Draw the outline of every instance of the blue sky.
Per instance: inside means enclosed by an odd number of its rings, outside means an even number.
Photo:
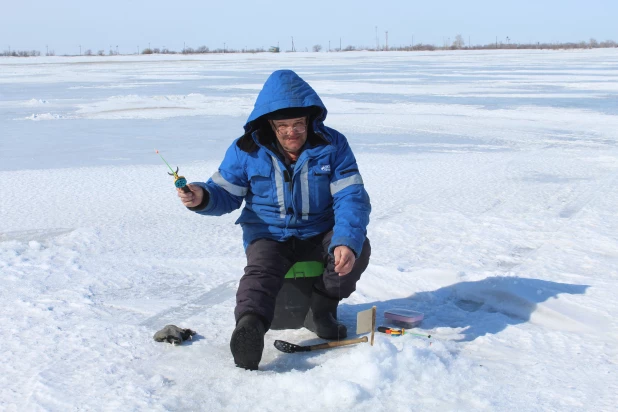
[[[387,30],[390,45],[405,45],[422,42],[441,46],[459,34],[474,44],[486,44],[497,40],[505,42],[507,36],[514,42],[559,42],[588,40],[592,37],[600,41],[610,39],[618,41],[618,24],[614,21],[618,13],[618,0],[582,0],[456,1],[452,0],[422,1],[313,0],[309,2],[270,0],[211,1],[111,0],[94,2],[67,0],[21,0],[3,2],[0,29],[0,49],[35,50],[45,51],[47,45],[58,54],[78,54],[80,49],[106,50],[117,45],[120,52],[129,53],[148,46],[181,50],[184,44],[194,48],[204,45],[212,49],[225,47],[238,49],[264,47],[280,44],[282,50],[291,49],[292,36],[297,50],[311,49],[313,45],[320,44],[326,49],[330,40],[332,48],[338,47],[340,37],[343,46],[376,46],[376,28],[380,43],[384,43]]]

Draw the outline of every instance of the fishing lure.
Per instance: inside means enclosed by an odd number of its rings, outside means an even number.
[[[191,191],[190,190],[187,186],[187,181],[185,177],[183,176],[179,176],[178,174],[179,168],[177,167],[176,171],[174,171],[161,155],[158,150],[155,149],[155,152],[158,154],[168,167],[172,173],[167,172],[169,176],[174,176],[175,180],[174,182],[175,186],[175,187],[179,188],[184,192],[188,193]]]

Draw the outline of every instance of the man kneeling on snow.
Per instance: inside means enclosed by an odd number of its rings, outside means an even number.
[[[288,271],[297,261],[318,260],[324,263],[324,272],[315,282],[305,326],[323,339],[341,339],[347,336],[346,327],[337,322],[337,307],[341,299],[349,297],[356,288],[356,283],[368,265],[371,249],[366,233],[371,207],[355,158],[344,135],[322,124],[328,112],[316,92],[292,70],[279,70],[270,75],[258,96],[253,110],[244,127],[245,133],[230,146],[218,171],[205,183],[188,184],[189,194],[177,189],[181,202],[191,210],[204,215],[221,215],[239,208],[244,198],[245,206],[237,222],[242,226],[247,265],[239,285],[235,310],[236,326],[229,343],[237,367],[256,370],[261,359],[265,334],[273,321],[276,299]]]

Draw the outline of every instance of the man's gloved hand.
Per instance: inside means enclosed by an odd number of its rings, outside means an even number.
[[[192,339],[192,336],[196,334],[196,332],[190,329],[183,329],[178,327],[174,325],[167,325],[162,329],[155,333],[153,337],[155,341],[160,342],[166,342],[170,343],[174,345],[179,344],[188,339]]]

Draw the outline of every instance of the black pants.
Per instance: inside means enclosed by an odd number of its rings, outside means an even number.
[[[318,293],[337,299],[348,298],[356,289],[356,284],[368,265],[371,249],[369,239],[365,240],[361,254],[356,260],[351,272],[344,276],[340,276],[334,270],[334,258],[327,253],[333,233],[332,231],[304,240],[294,238],[281,242],[268,239],[259,239],[251,243],[246,249],[247,263],[244,276],[241,278],[236,297],[235,317],[237,322],[244,314],[251,313],[258,315],[267,323],[265,327],[269,328],[274,315],[276,297],[282,287],[285,275],[294,263],[301,261],[320,261],[324,263],[325,268],[322,276],[317,279],[314,287]]]

